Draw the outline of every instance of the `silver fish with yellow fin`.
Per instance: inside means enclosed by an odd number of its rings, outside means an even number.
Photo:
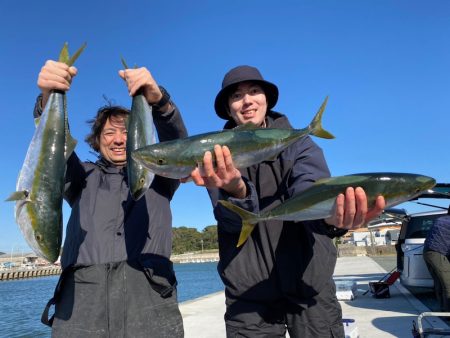
[[[332,177],[318,180],[309,188],[297,195],[288,199],[281,204],[271,209],[256,214],[243,209],[227,201],[219,200],[218,202],[239,215],[242,220],[242,227],[237,246],[241,246],[248,238],[258,222],[268,220],[303,221],[309,220],[324,219],[332,216],[335,201],[338,194],[345,193],[346,187],[362,187],[366,193],[369,207],[373,207],[378,196],[384,196],[387,208],[391,207],[411,199],[434,187],[436,183],[435,179],[427,176],[404,173],[387,173],[371,173]]]
[[[197,166],[202,167],[204,152],[211,151],[214,159],[214,154],[213,150],[215,145],[226,145],[230,149],[235,167],[240,168],[245,168],[271,158],[275,158],[280,152],[305,135],[312,135],[323,138],[330,139],[335,137],[322,128],[322,115],[325,109],[328,97],[327,97],[311,122],[306,128],[300,129],[259,128],[250,123],[239,126],[233,129],[196,135],[182,139],[161,142],[134,150],[131,154],[132,158],[156,174],[166,177],[176,179],[188,177]]]
[[[131,195],[134,200],[138,200],[147,190],[151,184],[154,178],[154,174],[146,168],[140,163],[131,158],[132,151],[142,147],[156,143],[156,134],[153,122],[152,109],[149,105],[144,95],[139,91],[133,97],[131,111],[126,121],[127,137],[126,147],[127,161],[127,169],[128,183]],[[122,63],[126,70],[129,68],[122,57]]]
[[[67,159],[73,151],[76,145],[76,140],[71,137],[68,127],[68,122],[65,92],[53,91],[50,96],[42,114],[36,121],[37,126],[28,149],[16,186],[16,191],[6,200],[15,202],[15,215],[16,221],[27,243],[37,255],[53,263],[57,260],[61,250],[63,217],[62,210],[65,172]],[[82,52],[86,45],[85,43],[73,56],[69,58],[68,46],[66,42],[60,53],[59,61],[71,66]]]

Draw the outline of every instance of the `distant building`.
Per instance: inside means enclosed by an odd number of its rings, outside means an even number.
[[[393,245],[397,242],[400,229],[400,225],[396,226],[389,225],[383,226],[378,225],[375,227],[369,227],[352,230],[348,231],[348,233],[342,237],[342,243],[353,244],[357,246],[366,246],[373,245],[377,246],[384,245]]]

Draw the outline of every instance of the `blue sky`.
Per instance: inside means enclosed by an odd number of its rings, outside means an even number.
[[[267,80],[277,84],[281,93],[275,110],[286,113],[295,127],[301,128],[307,125],[325,97],[329,94],[329,103],[323,118],[323,125],[337,137],[333,140],[314,139],[323,149],[333,176],[364,172],[384,171],[420,173],[434,177],[439,182],[450,182],[449,140],[450,108],[449,96],[450,90],[450,2],[443,0],[312,1],[220,0],[177,1],[173,0],[149,1],[76,1],[67,6],[63,1],[1,1],[0,6],[1,67],[0,94],[3,110],[0,136],[4,151],[0,191],[3,200],[15,190],[16,180],[34,130],[31,112],[38,89],[36,83],[39,70],[47,59],[56,59],[64,42],[68,41],[70,51],[74,52],[83,42],[87,42],[87,48],[75,64],[79,71],[68,94],[69,117],[72,134],[78,141],[77,152],[82,159],[95,159],[83,139],[88,131],[87,120],[93,117],[98,107],[105,104],[104,96],[118,104],[130,106],[131,102],[124,84],[116,73],[121,68],[120,57],[124,56],[128,63],[147,67],[158,82],[166,87],[181,110],[190,135],[222,129],[223,123],[214,113],[213,103],[225,72],[236,65],[249,64],[259,68]],[[201,229],[215,223],[206,190],[188,182],[177,191],[172,204],[174,227],[185,226]],[[29,250],[14,220],[13,203],[0,202],[0,252]],[[64,216],[66,221],[71,210],[65,205]]]

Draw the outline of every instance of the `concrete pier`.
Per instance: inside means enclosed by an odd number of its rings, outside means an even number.
[[[198,263],[211,262],[215,262],[219,261],[219,255],[217,251],[213,251],[215,252],[195,253],[188,253],[177,255],[172,255],[170,259],[174,263]]]
[[[390,287],[391,298],[379,299],[374,298],[370,293],[363,294],[368,288],[368,283],[379,281],[387,272],[368,256],[358,256],[354,257],[339,257],[334,275],[335,279],[356,280],[357,288],[355,300],[340,301],[344,319],[354,319],[360,338],[385,338],[394,337],[407,338],[412,337],[413,321],[417,321],[417,317],[423,312],[431,311],[419,301],[402,286],[398,280]],[[226,337],[223,317],[225,310],[225,299],[224,292],[220,292],[194,300],[181,303],[180,308],[183,317],[185,332],[185,338],[211,338]],[[447,324],[438,318],[426,319],[423,326],[435,328],[449,328]],[[437,337],[436,335],[427,335],[428,338]],[[450,337],[439,335],[439,337]]]

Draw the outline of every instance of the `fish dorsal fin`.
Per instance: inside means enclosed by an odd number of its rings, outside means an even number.
[[[252,130],[261,128],[252,122],[249,122],[238,126],[232,129],[235,130]]]
[[[321,184],[326,184],[329,180],[330,182],[330,177],[324,177],[326,178],[321,178],[316,181],[315,181],[314,185]]]
[[[204,166],[202,161],[198,161],[196,164],[197,167],[201,176],[205,176],[206,175],[205,173]]]

